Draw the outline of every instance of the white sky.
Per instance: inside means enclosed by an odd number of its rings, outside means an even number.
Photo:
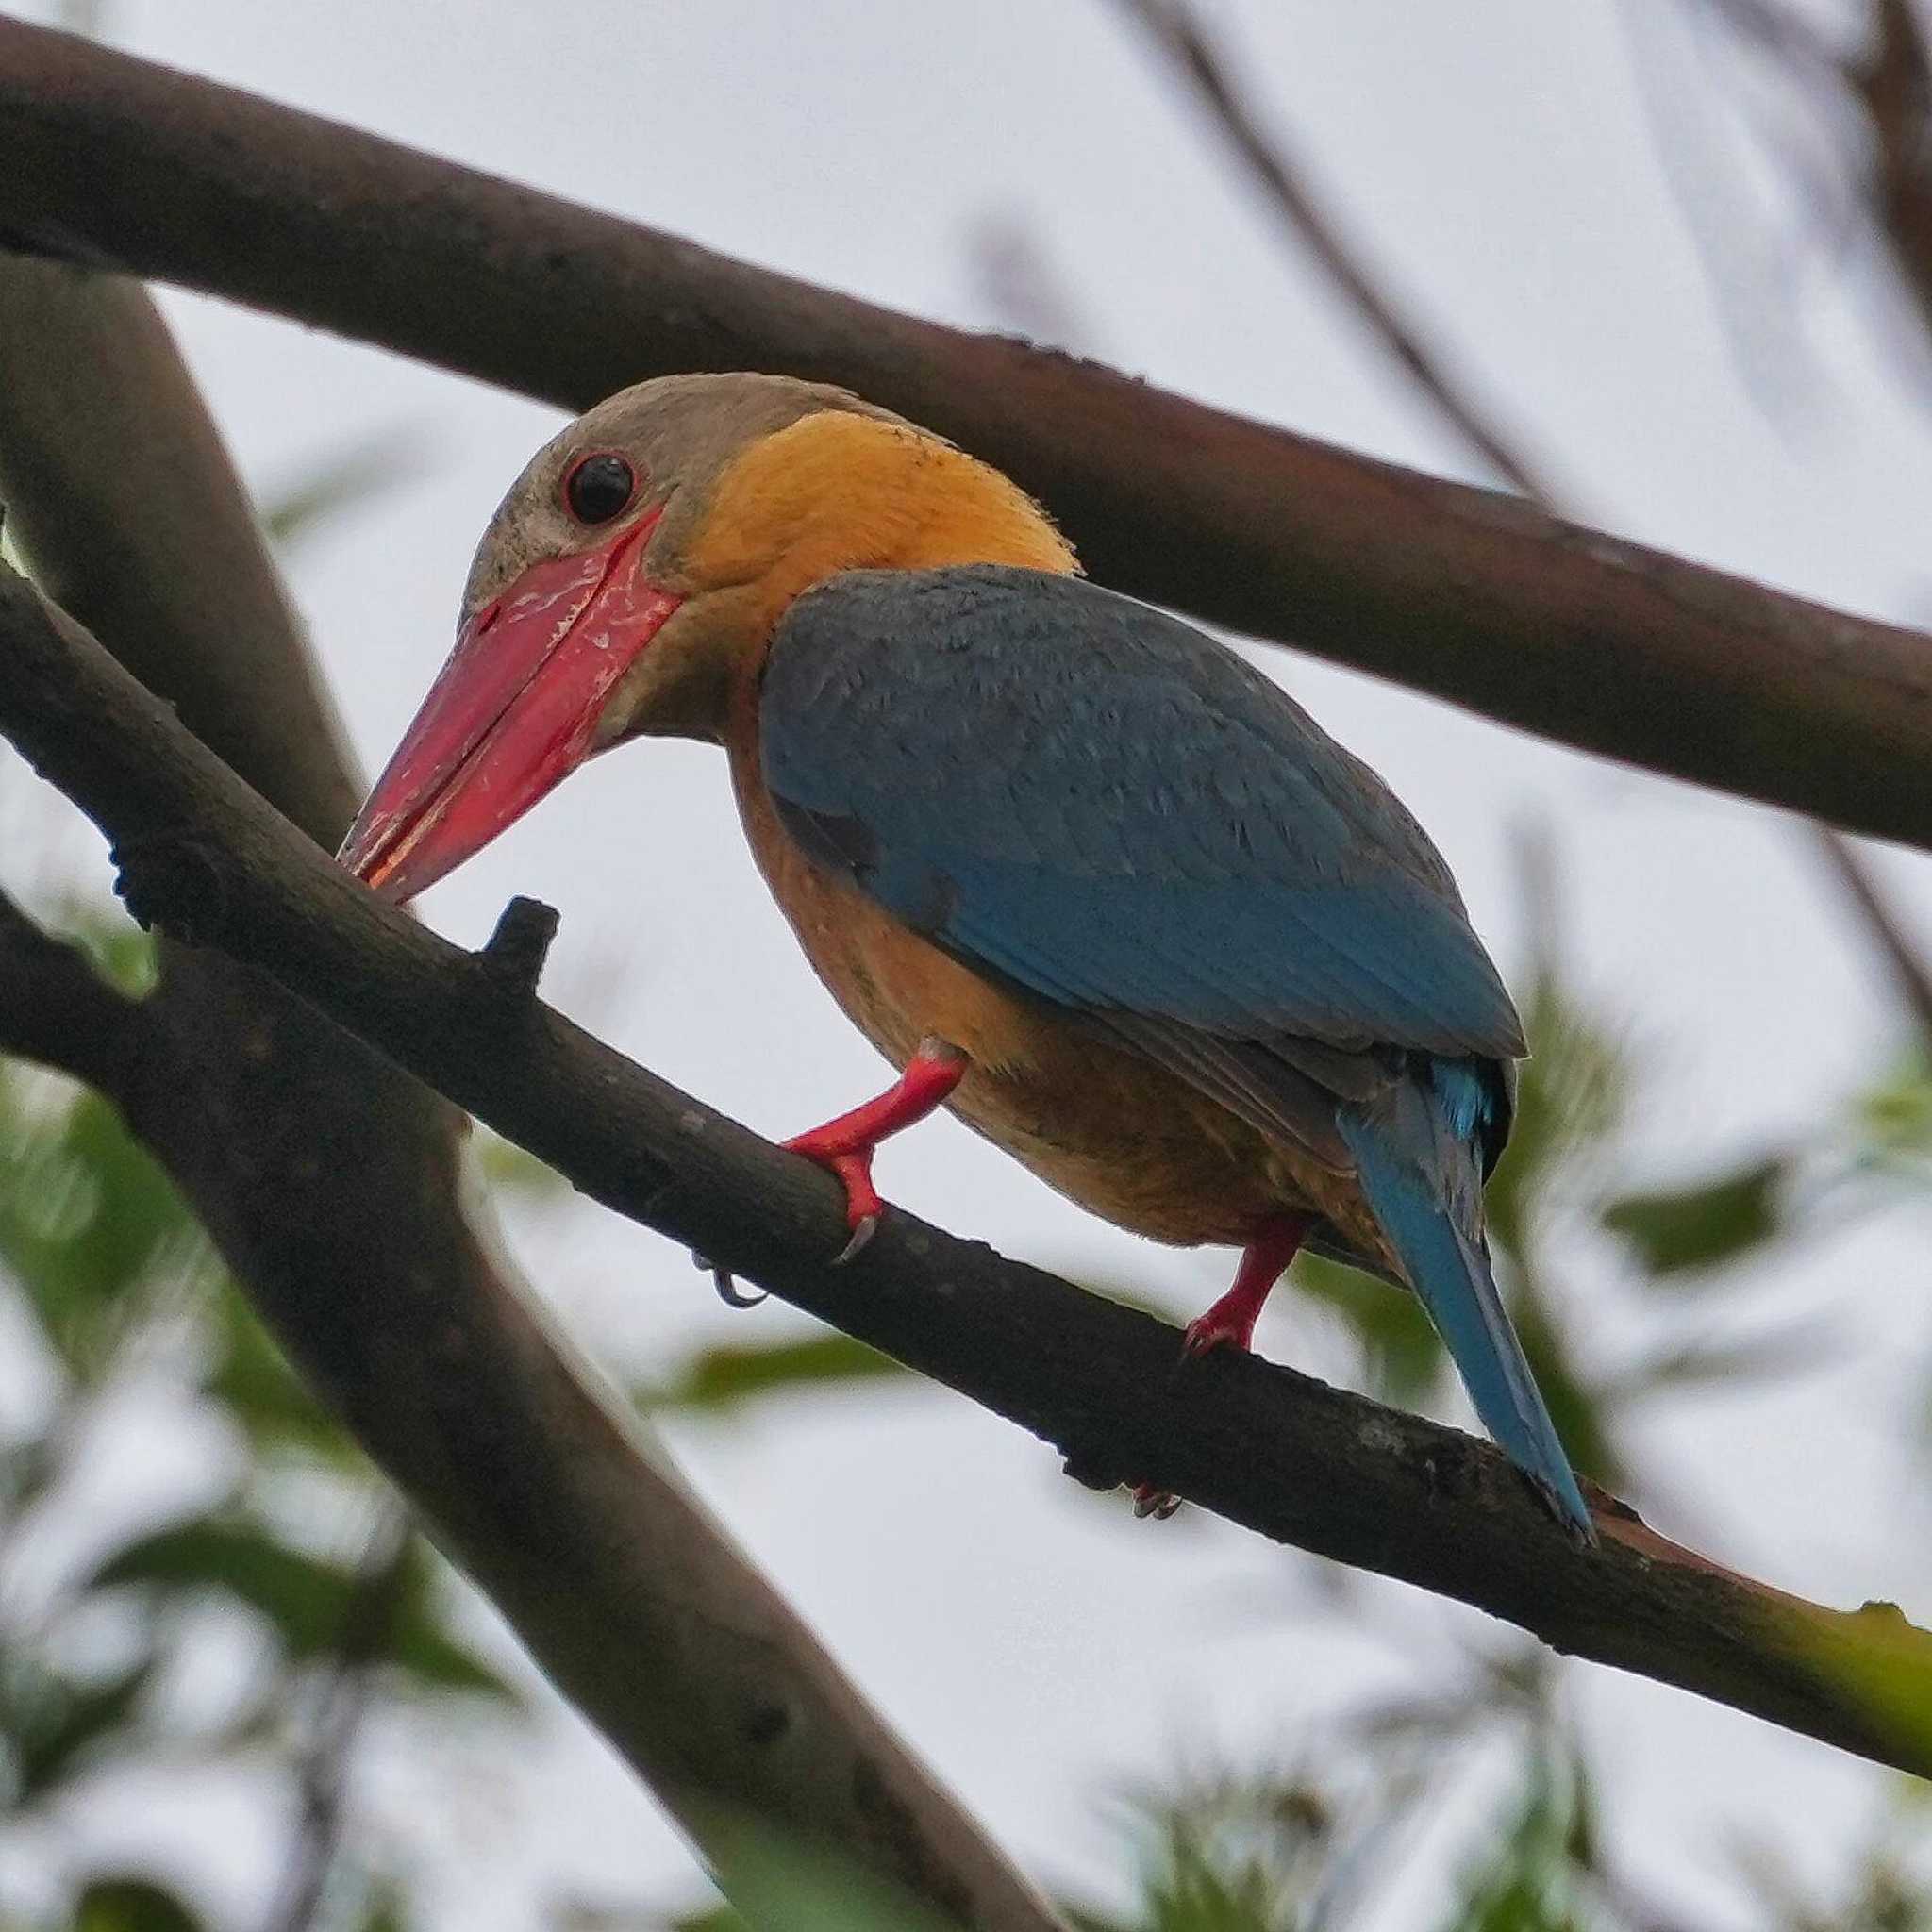
[[[1271,226],[1106,4],[578,0],[571,8],[451,0],[113,0],[116,43],[875,299],[971,325],[991,325],[970,242],[989,221],[1030,228],[1110,358],[1164,384],[1383,456],[1447,471],[1460,462]],[[1215,9],[1371,252],[1440,322],[1442,342],[1595,517],[1624,533],[1869,612],[1923,615],[1932,423],[1819,270],[1782,283],[1825,373],[1807,409],[1771,423],[1747,393],[1653,151],[1615,8],[1497,0],[1481,8],[1253,0]],[[1388,1584],[1368,1586],[1389,1640],[1299,1612],[1311,1565],[1198,1516],[1146,1527],[1076,1491],[1043,1447],[940,1391],[775,1407],[745,1427],[677,1429],[676,1449],[706,1495],[893,1719],[1034,1870],[1100,1889],[1124,1869],[1105,1799],[1187,1752],[1292,1758],[1305,1718],[1449,1668],[1451,1633],[1503,1634]],[[1643,1127],[1657,1174],[1696,1172],[1824,1118],[1896,1032],[1889,993],[1788,822],[1573,756],[1365,679],[1265,653],[1327,725],[1386,774],[1447,851],[1507,972],[1520,959],[1508,840],[1524,819],[1547,826],[1561,857],[1574,966],[1657,1047]],[[792,1131],[874,1091],[881,1069],[813,982],[744,857],[715,754],[651,746],[603,760],[425,903],[433,924],[474,944],[513,891],[562,908],[551,995],[651,1067],[766,1131]],[[444,655],[471,548],[508,481],[559,419],[537,407],[258,317],[175,296],[166,304],[250,479],[269,490],[353,441],[407,429],[422,471],[300,553],[296,588],[365,763],[381,761]],[[1932,1560],[1894,1449],[1926,1337],[1923,1227],[1900,1221],[1793,1265],[1775,1305],[1841,1310],[1849,1358],[1816,1376],[1672,1407],[1640,1445],[1655,1521],[1786,1587],[1843,1604],[1880,1594],[1925,1607]],[[1821,1873],[1848,1846],[1880,1781],[1836,1755],[1675,1693],[1577,1666],[1572,1689],[1608,1769],[1612,1840],[1652,1889],[1719,1927],[1752,1922],[1729,1872],[1738,1837],[1760,1832]],[[648,1803],[593,1743],[562,1723],[541,1755],[472,1766],[434,1876],[452,1925],[508,1927],[560,1893],[673,1896],[691,1868]],[[1219,1291],[1228,1257],[1158,1251],[1086,1219],[951,1122],[937,1122],[881,1159],[888,1193],[920,1213],[1041,1263],[1130,1283],[1190,1313]],[[730,1316],[667,1243],[575,1207],[522,1230],[522,1259],[615,1370],[638,1375],[711,1335],[741,1340],[806,1325],[783,1309]],[[1575,1325],[1592,1360],[1634,1354],[1641,1317],[1580,1257]],[[1262,1349],[1339,1375],[1346,1354],[1291,1304],[1263,1323]],[[264,1866],[239,1832],[224,1874],[239,1909]],[[1427,1862],[1387,1908],[1391,1925],[1427,1920]],[[378,1753],[368,1803],[403,1803],[409,1774]],[[1897,858],[1887,876],[1932,915],[1924,864]],[[1709,123],[1709,77],[1695,79],[1676,116]]]

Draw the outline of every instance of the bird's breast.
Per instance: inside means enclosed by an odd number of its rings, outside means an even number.
[[[726,732],[736,801],[756,861],[815,971],[842,1009],[891,1062],[901,1067],[924,1037],[936,1035],[965,1052],[972,1067],[948,1104],[951,1110],[1079,1205],[1129,1230],[1174,1243],[1245,1242],[1259,1223],[1287,1205],[1322,1205],[1335,1179],[1154,1063],[1095,1037],[1074,1017],[983,977],[873,903],[853,881],[813,858],[786,830],[760,774],[755,717]]]

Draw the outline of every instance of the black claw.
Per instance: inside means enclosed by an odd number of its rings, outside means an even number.
[[[769,1298],[768,1292],[761,1291],[747,1295],[740,1291],[733,1275],[726,1270],[716,1268],[713,1272],[713,1283],[720,1299],[731,1307],[741,1310],[755,1307]]]
[[[747,1309],[755,1307],[770,1297],[768,1292],[761,1291],[748,1294],[741,1291],[732,1274],[693,1251],[691,1259],[698,1270],[711,1274],[714,1288],[720,1299],[727,1306],[737,1309]]]

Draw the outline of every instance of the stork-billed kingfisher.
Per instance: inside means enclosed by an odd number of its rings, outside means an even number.
[[[1311,1243],[1414,1290],[1443,1337],[1485,1425],[1575,1536],[1591,1536],[1590,1513],[1499,1297],[1484,1236],[1482,1188],[1508,1132],[1521,1023],[1436,848],[1383,781],[1241,658],[1175,618],[1088,583],[1048,516],[1007,477],[935,435],[844,391],[779,376],[668,376],[626,390],[580,417],[534,457],[480,542],[454,651],[345,841],[342,861],[389,897],[405,899],[473,855],[588,758],[637,735],[679,735],[723,745],[753,855],[822,980],[902,1077],[882,1096],[787,1144],[841,1175],[856,1239],[882,1211],[870,1174],[875,1144],[943,1104],[1063,1193],[1113,1223],[1159,1241],[1241,1247],[1234,1286],[1188,1329],[1187,1348],[1246,1347],[1264,1299],[1299,1248]]]

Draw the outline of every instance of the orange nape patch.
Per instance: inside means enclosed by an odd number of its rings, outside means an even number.
[[[989,561],[1067,574],[1078,570],[1075,555],[1043,511],[1011,481],[986,464],[911,426],[829,409],[810,416],[754,443],[726,469],[685,559],[685,572],[697,589],[741,586],[755,590],[757,616],[764,629],[807,588],[852,568],[923,569]]]

